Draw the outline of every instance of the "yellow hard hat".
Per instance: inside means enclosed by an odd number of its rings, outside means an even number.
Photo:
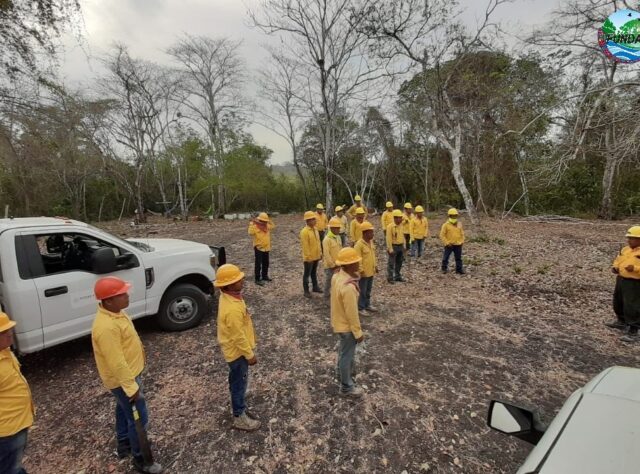
[[[343,211],[343,207],[341,206],[336,206],[335,211],[336,213],[339,212]]]
[[[7,331],[11,329],[16,326],[16,322],[10,320],[10,319],[7,314],[3,313],[5,312],[0,312],[0,333]]]
[[[360,195],[356,195],[354,198],[354,201],[361,201],[361,199]]]
[[[356,209],[355,212],[356,215],[363,215],[365,214],[365,210],[362,208],[360,207]]]
[[[231,285],[243,279],[245,275],[236,265],[230,264],[225,264],[220,266],[216,273],[216,278],[214,282],[214,286],[219,288]]]
[[[261,213],[260,213],[257,219],[258,220],[264,222],[269,222],[269,217],[267,213],[263,212]]]
[[[356,250],[351,247],[345,247],[340,250],[336,260],[336,264],[341,266],[344,265],[348,265],[360,262],[363,259],[359,255]]]
[[[418,213],[423,213],[424,211],[423,207],[419,205],[417,207],[416,205],[415,212]]]
[[[319,203],[316,205],[316,209],[320,210],[324,210],[325,209],[323,204]]]
[[[313,219],[316,219],[317,217],[316,213],[312,211],[306,211],[304,215],[304,219],[305,221]]]
[[[626,236],[627,237],[636,238],[640,238],[640,226],[632,226],[632,227],[628,229]]]
[[[374,230],[374,227],[370,222],[366,221],[361,224],[360,228],[362,232],[369,230]]]
[[[452,208],[448,210],[448,216],[458,216],[459,214],[457,209],[453,208]]]
[[[329,227],[332,228],[337,228],[342,226],[342,223],[340,219],[336,217],[332,217],[329,221]]]
[[[413,209],[412,203],[408,202],[404,204],[404,208],[407,209]]]
[[[386,202],[386,208],[393,208],[393,203],[391,201],[387,201],[389,202]]]
[[[393,217],[403,217],[403,214],[401,210],[397,209],[393,211],[392,214]]]

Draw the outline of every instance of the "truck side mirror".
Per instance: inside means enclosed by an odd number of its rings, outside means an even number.
[[[92,269],[94,273],[100,274],[104,274],[113,272],[117,270],[117,263],[115,254],[112,248],[108,247],[104,247],[95,250],[92,255]]]
[[[544,434],[545,428],[540,421],[537,413],[503,402],[492,400],[489,407],[487,423],[489,427],[499,432],[513,436],[530,443],[536,445]]]

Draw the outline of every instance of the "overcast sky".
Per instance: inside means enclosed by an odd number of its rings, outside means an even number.
[[[225,36],[243,40],[242,54],[249,69],[258,69],[264,60],[265,53],[261,46],[269,41],[263,33],[248,26],[247,5],[255,5],[255,0],[80,0],[84,18],[83,39],[80,46],[71,36],[65,39],[66,50],[63,60],[62,74],[67,85],[75,87],[87,86],[102,71],[99,62],[91,57],[103,55],[115,41],[128,45],[133,56],[164,63],[170,62],[163,51],[183,33],[216,37]],[[512,4],[503,6],[497,17],[509,31],[523,33],[544,22],[559,0],[517,0]],[[286,142],[271,132],[256,124],[249,128],[257,142],[273,149],[272,163],[281,163],[292,160]],[[485,0],[459,0],[468,8],[464,18],[471,23],[484,10]],[[249,83],[247,92],[253,96],[256,91],[256,85]]]

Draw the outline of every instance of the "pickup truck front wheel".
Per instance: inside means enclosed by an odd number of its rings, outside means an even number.
[[[206,295],[197,286],[190,284],[179,284],[170,288],[164,295],[160,305],[160,310],[157,316],[158,323],[162,329],[170,331],[179,331],[189,329],[198,325],[203,318],[207,310],[208,304]]]

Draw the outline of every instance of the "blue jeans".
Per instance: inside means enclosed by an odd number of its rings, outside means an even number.
[[[246,408],[245,396],[246,394],[248,378],[248,360],[243,356],[229,363],[229,385],[231,396],[233,415],[235,417],[241,416],[245,412]]]
[[[393,253],[388,256],[387,273],[387,277],[389,281],[397,281],[401,279],[401,270],[403,263],[404,258],[403,251],[403,246],[393,244]]]
[[[415,239],[412,244],[411,255],[412,256],[422,257],[424,246],[424,239]]]
[[[373,277],[360,277],[359,283],[360,293],[358,302],[358,306],[359,310],[363,310],[369,308],[371,305],[371,294],[373,283]]]
[[[116,399],[116,426],[115,428],[118,444],[124,444],[127,439],[131,447],[132,456],[139,459],[143,456],[141,453],[133,416],[131,403],[129,397],[121,387],[110,390]],[[135,403],[137,409],[143,426],[145,430],[148,423],[148,413],[144,396],[142,384],[139,376],[135,379],[139,387],[139,396]]]
[[[28,428],[26,428],[13,435],[4,437],[0,437],[0,472],[4,474],[26,474],[26,470],[22,466],[21,462],[27,442],[28,432]]]
[[[442,270],[445,271],[448,269],[448,264],[451,254],[453,253],[455,258],[456,270],[457,273],[463,273],[462,252],[462,245],[452,245],[444,248],[444,252],[442,264]]]
[[[347,237],[346,233],[341,233],[340,236],[342,247],[345,247],[347,243]]]
[[[352,376],[354,372],[355,356],[355,352],[357,343],[353,333],[349,332],[350,333],[339,333],[340,341],[338,352],[338,372],[340,377],[341,387],[341,392],[351,392],[355,386]]]

